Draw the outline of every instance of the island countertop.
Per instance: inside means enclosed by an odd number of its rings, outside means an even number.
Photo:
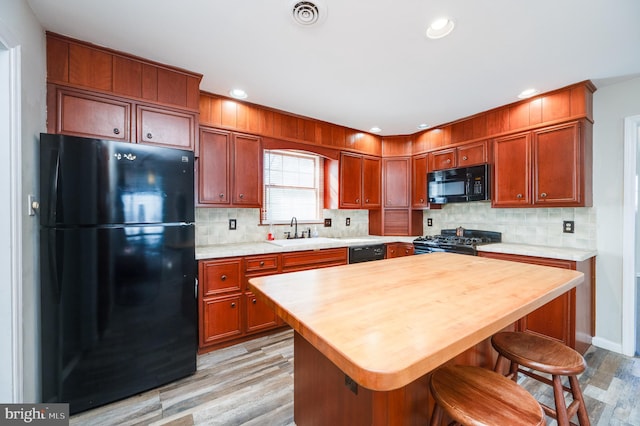
[[[577,271],[449,253],[434,253],[429,255],[413,256],[249,279],[250,288],[296,331],[342,371],[363,387],[376,391],[385,391],[399,388],[408,384],[577,285],[583,281],[583,274]]]

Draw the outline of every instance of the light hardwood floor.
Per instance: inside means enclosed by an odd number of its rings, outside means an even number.
[[[130,398],[73,416],[70,423],[77,425],[168,425],[176,426],[199,425],[293,425],[293,335],[291,329],[207,354],[198,357],[198,370],[193,376]],[[580,380],[592,425],[640,426],[640,359],[627,357],[600,348],[592,347],[584,354],[589,368],[581,375]],[[552,395],[550,388],[528,378],[521,378],[520,383],[540,400],[552,405]],[[552,426],[556,424],[551,418],[548,424]]]

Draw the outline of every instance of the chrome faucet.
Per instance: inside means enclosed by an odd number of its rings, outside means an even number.
[[[297,219],[294,215],[291,220],[290,226],[294,226],[294,222],[295,224],[294,233],[293,237],[294,239],[298,238],[297,225]]]

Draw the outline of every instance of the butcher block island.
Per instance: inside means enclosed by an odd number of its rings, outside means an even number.
[[[494,358],[488,339],[498,331],[512,328],[517,320],[581,283],[585,276],[578,271],[449,253],[434,253],[426,255],[413,256],[249,279],[251,290],[274,309],[294,330],[294,414],[296,425],[324,424],[425,424],[431,412],[433,403],[428,391],[429,372],[447,362],[478,365],[491,368]]]

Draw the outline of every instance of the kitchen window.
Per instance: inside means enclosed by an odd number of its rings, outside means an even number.
[[[316,222],[321,221],[323,193],[323,160],[320,156],[292,150],[264,150],[264,200],[262,216],[263,223],[289,223],[292,217],[296,217],[299,222]]]

